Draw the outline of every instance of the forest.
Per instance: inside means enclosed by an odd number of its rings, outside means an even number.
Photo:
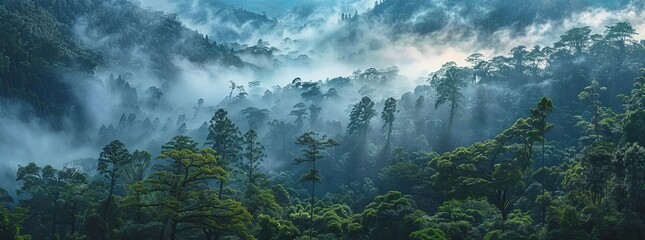
[[[381,0],[356,9],[357,1],[341,1],[333,6],[320,3],[295,7],[284,15],[270,16],[220,1],[160,2],[157,10],[149,1],[109,0],[0,0],[0,239],[91,240],[134,239],[257,239],[261,240],[336,239],[438,240],[443,239],[645,239],[645,51],[643,2],[621,1],[607,5],[588,1],[556,11],[566,1],[534,2],[532,6],[500,5],[494,1],[464,2]],[[531,27],[572,21],[586,10],[636,18],[605,18],[600,24],[581,21],[559,31],[552,27],[554,38],[531,45],[517,44],[529,38]],[[382,57],[404,49],[468,45],[475,40],[478,45],[453,54],[426,51],[431,60],[418,75],[408,58]],[[438,12],[443,7],[453,10],[460,19],[422,14]],[[513,31],[505,42],[499,39],[500,31]],[[334,13],[333,19],[319,20],[328,10]],[[508,14],[509,8],[517,8],[518,14]],[[454,34],[465,26],[471,31]]]

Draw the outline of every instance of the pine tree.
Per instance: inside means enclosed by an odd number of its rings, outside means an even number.
[[[359,103],[354,106],[350,114],[350,121],[347,127],[347,134],[351,135],[359,133],[361,134],[364,140],[366,140],[369,127],[370,120],[377,114],[374,108],[375,103],[368,97],[363,97]]]
[[[112,199],[118,178],[120,177],[121,167],[122,167],[130,162],[132,157],[128,151],[123,143],[118,140],[113,141],[103,148],[103,150],[100,154],[98,161],[98,165],[97,169],[99,173],[103,175],[109,184],[109,193],[107,199],[105,200],[103,212],[104,216],[106,215],[110,205],[113,200]]]
[[[384,123],[382,127],[383,128],[388,127],[387,137],[387,141],[384,149],[386,158],[384,159],[389,159],[390,151],[391,137],[393,129],[393,123],[396,118],[395,114],[397,111],[397,100],[391,97],[386,100],[385,105],[381,114],[381,119],[382,119]]]
[[[304,174],[300,179],[301,182],[306,182],[311,181],[312,183],[311,187],[310,220],[310,239],[312,238],[313,224],[313,208],[315,196],[315,183],[320,181],[319,172],[316,166],[316,163],[324,158],[323,154],[325,149],[331,147],[339,145],[334,140],[328,139],[326,135],[324,135],[319,139],[314,138],[319,134],[312,132],[305,133],[297,139],[296,144],[307,147],[303,151],[302,158],[295,158],[295,163],[312,162],[312,167],[308,173]]]
[[[243,140],[245,148],[243,154],[243,155],[247,162],[241,164],[241,168],[247,172],[249,180],[249,183],[254,184],[255,182],[255,173],[259,170],[261,162],[263,161],[266,156],[264,146],[259,142],[257,134],[254,130],[250,130],[244,134],[244,140]]]
[[[449,117],[446,141],[449,149],[450,148],[451,136],[451,132],[454,119],[460,106],[461,100],[463,97],[461,90],[467,85],[462,76],[463,74],[461,69],[457,67],[455,63],[452,62],[444,64],[444,68],[447,68],[444,75],[440,77],[436,74],[431,77],[431,84],[437,94],[435,105],[435,109],[447,102],[450,102],[450,113]]]
[[[218,162],[221,166],[228,170],[228,166],[233,165],[239,160],[239,153],[241,150],[241,134],[238,128],[228,117],[226,111],[222,109],[218,109],[214,116],[210,121],[209,132],[207,139],[208,141],[206,144],[212,145],[212,149],[215,150],[220,159]],[[219,196],[221,199],[223,188],[224,180],[220,181]]]

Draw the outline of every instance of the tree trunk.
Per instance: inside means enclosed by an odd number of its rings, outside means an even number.
[[[311,240],[312,238],[313,232],[312,234],[313,228],[313,209],[315,193],[315,179],[313,179],[312,182],[312,191],[310,207],[310,224],[309,239]],[[313,165],[314,172],[315,174],[316,167],[316,163],[315,154],[314,156]]]
[[[255,150],[251,149],[251,153],[248,160],[249,160],[249,183],[253,184],[254,183],[253,178],[253,160],[254,162],[253,151]],[[251,144],[253,144],[253,141],[251,141]]]
[[[451,131],[456,107],[454,102],[451,102],[451,106],[449,120],[447,132],[447,138],[446,140],[447,150],[450,150],[452,145],[451,140]]]
[[[387,138],[387,141],[385,151],[386,160],[387,158],[391,158],[390,153],[391,155],[390,147],[391,149],[391,136],[393,128],[392,122],[391,124],[390,122],[389,126]],[[394,163],[393,159],[392,161],[391,159],[392,163]]]
[[[176,239],[177,223],[177,222],[173,220],[172,223],[170,234],[170,240],[174,240]]]
[[[223,180],[220,180],[219,190],[218,195],[218,199],[222,200],[220,199],[222,199],[223,185],[224,184]]]
[[[542,179],[542,194],[544,197],[546,190],[546,180],[545,161],[544,162],[545,154],[545,137],[546,125],[546,121],[543,117],[542,122],[543,120],[542,131],[542,155],[541,159],[542,171],[543,174]],[[544,226],[546,218],[545,216],[546,208],[546,207],[543,201],[540,205],[541,205],[541,211],[545,214],[542,214],[542,223]]]
[[[103,211],[103,217],[106,218],[107,218],[107,214],[109,209],[109,205],[110,205],[112,200],[113,192],[115,185],[116,181],[112,175],[110,185],[109,194],[105,202],[105,203]]]
[[[76,210],[77,204],[75,203],[74,202],[72,210],[71,223],[71,236],[72,234],[73,236],[76,231]]]

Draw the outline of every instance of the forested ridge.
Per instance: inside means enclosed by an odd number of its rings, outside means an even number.
[[[33,107],[33,112],[42,117],[59,118],[65,114],[74,113],[71,108],[80,109],[78,101],[74,96],[70,87],[64,80],[66,72],[72,72],[79,81],[88,81],[97,67],[108,64],[124,71],[131,71],[142,68],[145,63],[135,55],[139,50],[151,54],[150,73],[164,80],[172,80],[178,69],[170,62],[173,55],[179,55],[195,62],[218,61],[226,65],[241,66],[246,64],[222,46],[208,40],[208,37],[187,28],[178,21],[176,16],[143,9],[129,1],[53,1],[7,0],[0,4],[1,31],[3,38],[0,47],[0,89],[2,96],[11,99],[22,100]],[[79,117],[83,117],[83,113],[77,113]]]
[[[55,160],[66,164],[47,164],[45,159],[24,160],[10,176],[15,192],[0,188],[0,239],[449,239],[645,239],[645,41],[636,39],[639,34],[629,22],[615,22],[598,33],[583,25],[561,33],[559,40],[548,46],[515,46],[506,54],[494,56],[472,53],[463,66],[451,61],[424,77],[420,84],[400,94],[393,89],[404,79],[398,67],[358,69],[350,75],[317,80],[285,75],[290,84],[266,87],[262,79],[245,83],[235,79],[219,87],[227,92],[214,103],[195,98],[192,108],[174,107],[168,93],[175,85],[167,84],[183,71],[171,59],[178,55],[197,65],[220,64],[234,69],[251,66],[239,56],[268,58],[274,68],[289,63],[279,49],[260,39],[255,46],[216,42],[206,36],[183,26],[175,16],[143,9],[129,1],[8,1],[0,4],[0,96],[27,104],[41,117],[76,115],[80,104],[64,81],[66,70],[93,80],[96,69],[112,73],[102,82],[119,105],[117,117],[103,122],[86,137],[79,131],[73,144],[100,148],[91,158]],[[143,85],[130,73],[141,67],[159,79],[153,86]],[[377,1],[372,11],[354,18],[369,17],[394,3]],[[150,53],[152,61],[139,61],[136,51]],[[239,9],[251,19],[260,16]],[[308,61],[305,54],[294,60]]]

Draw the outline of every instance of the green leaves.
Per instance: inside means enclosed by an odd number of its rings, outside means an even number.
[[[171,234],[174,236],[184,230],[194,228],[200,228],[207,232],[218,232],[231,233],[240,237],[246,238],[250,236],[247,230],[251,222],[251,216],[239,202],[229,199],[221,200],[216,191],[211,190],[208,185],[209,180],[227,181],[228,173],[218,162],[218,158],[215,151],[206,147],[197,151],[186,149],[166,151],[156,158],[160,160],[170,160],[172,168],[155,172],[144,180],[133,185],[135,194],[126,197],[125,201],[132,207],[157,209],[161,216],[172,220],[170,224],[174,226]]]
[[[20,233],[23,228],[22,223],[27,219],[28,215],[27,209],[19,207],[12,211],[6,208],[0,204],[0,239],[28,240],[32,240],[31,236]]]
[[[467,86],[467,84],[464,80],[464,74],[463,70],[457,67],[453,61],[453,65],[443,66],[447,68],[444,74],[440,76],[436,74],[431,77],[430,82],[431,85],[436,92],[437,96],[435,104],[435,108],[437,108],[441,105],[448,101],[451,102],[451,108],[459,108],[460,99],[464,97],[460,90]]]
[[[411,233],[422,228],[422,224],[419,220],[425,218],[425,213],[415,210],[414,204],[410,198],[396,191],[390,191],[383,195],[376,196],[374,200],[364,208],[363,212],[358,216],[363,224],[363,230],[370,239],[408,239]]]
[[[245,145],[244,151],[242,154],[246,160],[246,162],[240,163],[240,167],[248,174],[249,182],[254,184],[255,175],[259,169],[261,163],[266,156],[264,146],[259,142],[257,134],[254,130],[249,130],[244,136],[243,141],[244,147]]]
[[[209,132],[207,139],[208,140],[207,144],[212,144],[212,148],[216,151],[219,157],[226,163],[238,161],[239,157],[238,155],[241,148],[241,134],[237,126],[228,118],[226,110],[218,109],[217,111],[210,121]]]
[[[369,127],[370,120],[377,115],[376,111],[374,108],[375,104],[370,98],[365,96],[361,100],[358,104],[354,105],[354,106],[350,114],[350,121],[347,127],[347,134],[352,135],[357,133],[361,133],[365,136]]]
[[[431,161],[431,165],[436,171],[431,178],[436,188],[441,189],[448,197],[460,199],[484,197],[499,209],[503,219],[506,220],[510,204],[515,194],[524,187],[524,175],[531,163],[531,159],[534,141],[543,140],[544,132],[550,129],[554,126],[545,122],[545,118],[553,111],[553,104],[548,98],[543,97],[535,108],[531,109],[532,117],[524,119],[518,119],[513,126],[505,131],[494,139],[476,143],[468,147],[460,147],[435,158]]]
[[[396,118],[395,114],[397,111],[397,100],[391,97],[387,99],[386,98],[385,105],[381,114],[381,119],[382,119],[384,123],[383,128],[384,128],[389,125],[393,125],[392,124]]]
[[[320,181],[319,170],[317,169],[312,168],[305,174],[301,176],[299,181],[302,182],[306,182],[310,181],[314,182],[318,182]]]
[[[115,140],[105,146],[100,154],[98,161],[98,167],[97,169],[99,173],[104,175],[106,179],[113,183],[110,185],[114,185],[114,181],[119,177],[120,172],[120,168],[124,165],[128,164],[131,160],[131,156],[128,150],[126,149],[124,144],[118,140]],[[114,186],[110,187],[114,189]]]

